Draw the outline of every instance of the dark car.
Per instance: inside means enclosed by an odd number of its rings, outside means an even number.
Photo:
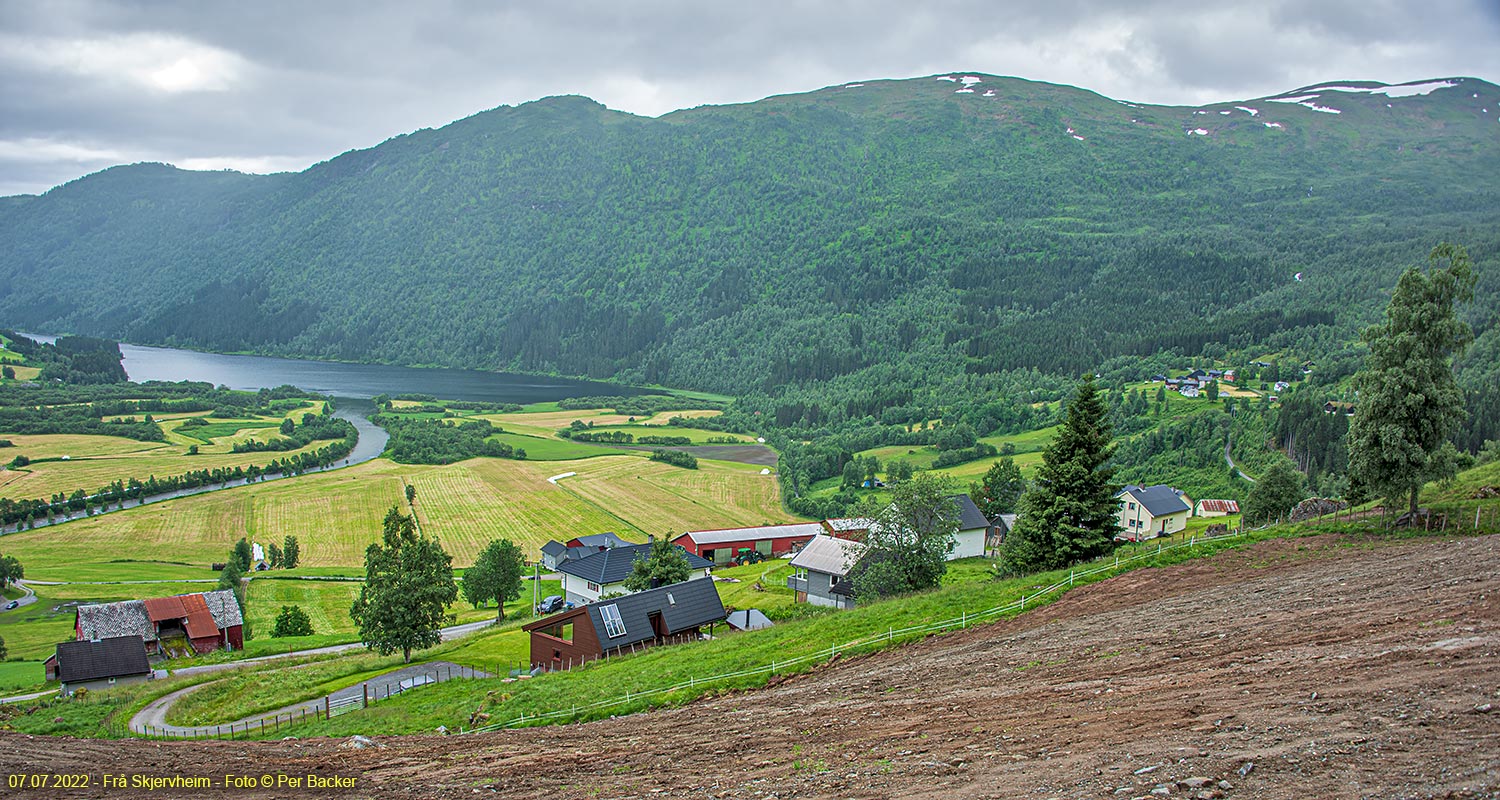
[[[542,600],[538,608],[539,613],[544,614],[549,614],[558,612],[563,610],[568,606],[562,596],[553,595],[547,597]]]
[[[15,600],[12,600],[4,607],[8,610],[18,608],[19,602]]]

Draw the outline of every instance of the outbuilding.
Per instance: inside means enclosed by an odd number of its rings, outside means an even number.
[[[677,536],[673,541],[691,553],[718,565],[725,565],[739,558],[741,550],[752,551],[765,558],[778,557],[790,553],[824,531],[821,523],[795,523],[752,527],[690,531]]]
[[[116,686],[143,682],[151,678],[153,673],[148,661],[143,641],[139,636],[129,635],[96,640],[72,641],[59,643],[53,656],[47,660],[54,665],[64,695],[71,695],[79,689],[95,691]]]

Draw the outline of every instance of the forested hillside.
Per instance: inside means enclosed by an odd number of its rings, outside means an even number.
[[[1482,278],[1468,314],[1479,339],[1471,354],[1500,353],[1496,268],[1500,255],[1500,87],[1468,77],[1398,88],[1357,81],[1199,107],[1141,106],[1062,86],[960,73],[932,78],[866,82],[735,106],[695,108],[652,119],[611,111],[583,97],[560,97],[483,112],[436,130],[421,130],[289,175],[192,173],[161,165],[121,166],[0,207],[0,321],[16,327],[208,348],[345,359],[553,372],[747,395],[784,423],[816,426],[907,407],[915,420],[942,399],[1045,384],[1049,376],[1124,368],[1150,353],[1248,346],[1347,365],[1357,330],[1377,317],[1398,274],[1443,239],[1468,246]],[[1495,377],[1495,358],[1469,358],[1470,384]]]

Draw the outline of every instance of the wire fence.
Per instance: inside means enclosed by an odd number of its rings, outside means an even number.
[[[704,677],[690,677],[687,681],[603,699],[591,703],[571,706],[534,714],[524,714],[461,732],[468,734],[578,718],[583,714],[629,705],[685,691],[692,692],[739,679],[763,675],[770,676],[809,664],[829,661],[838,656],[886,648],[901,641],[954,630],[962,630],[971,625],[992,621],[1006,615],[1022,612],[1045,596],[1062,591],[1080,580],[1108,572],[1118,571],[1122,566],[1157,557],[1164,553],[1184,548],[1192,548],[1205,541],[1221,541],[1243,536],[1243,530],[1237,529],[1215,536],[1195,536],[1169,545],[1160,540],[1155,547],[1122,558],[1119,554],[1092,568],[1070,570],[1068,577],[1009,603],[974,611],[960,610],[959,616],[899,628],[891,627],[884,633],[835,644],[818,651],[740,670]]]
[[[418,687],[453,680],[492,677],[490,673],[465,665],[438,662],[416,670],[405,668],[391,674],[401,674],[401,679],[374,680],[304,703],[285,711],[225,724],[199,726],[131,725],[132,732],[145,736],[169,739],[224,739],[251,738],[277,734],[311,722],[325,720],[388,700]]]

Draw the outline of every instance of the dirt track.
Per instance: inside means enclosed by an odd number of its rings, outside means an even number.
[[[1500,707],[1500,588],[1500,537],[1396,543],[1327,538],[1273,542],[1170,568],[1140,571],[1073,592],[1037,613],[882,654],[852,659],[758,692],[721,697],[679,709],[584,725],[461,737],[402,737],[383,740],[383,749],[341,750],[337,740],[191,744],[0,737],[0,762],[7,773],[88,772],[95,780],[92,791],[9,792],[13,797],[703,797],[1100,798],[1156,797],[1151,790],[1168,784],[1171,797],[1500,797]],[[356,777],[352,792],[293,789],[102,790],[100,772],[212,776],[278,772]],[[1196,777],[1213,779],[1208,788],[1187,788],[1177,782]]]

